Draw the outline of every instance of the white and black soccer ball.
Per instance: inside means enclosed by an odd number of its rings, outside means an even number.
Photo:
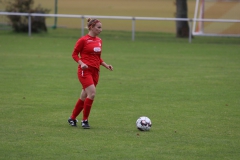
[[[138,118],[136,122],[137,129],[139,129],[141,131],[146,131],[150,130],[150,129],[152,125],[151,121],[148,117],[144,116],[142,116]]]

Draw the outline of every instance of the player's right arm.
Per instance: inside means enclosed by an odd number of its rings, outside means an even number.
[[[82,69],[85,69],[89,67],[84,63],[82,62],[80,56],[79,58],[79,54],[82,50],[84,46],[84,39],[82,38],[80,38],[76,43],[74,47],[73,53],[72,54],[72,58],[80,65]]]
[[[81,66],[81,67],[83,70],[88,68],[88,66],[80,60],[79,59],[77,63]]]

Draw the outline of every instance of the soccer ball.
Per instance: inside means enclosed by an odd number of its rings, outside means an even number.
[[[150,130],[150,129],[152,125],[151,121],[148,117],[144,116],[140,117],[139,117],[136,122],[137,129],[139,129],[141,131],[146,131]]]

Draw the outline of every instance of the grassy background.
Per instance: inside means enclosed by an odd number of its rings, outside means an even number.
[[[0,31],[0,104],[1,116],[0,121],[1,125],[0,136],[0,159],[85,159],[89,160],[96,159],[137,159],[179,159],[184,160],[189,159],[238,159],[240,155],[240,130],[239,126],[240,120],[240,73],[240,57],[239,53],[240,47],[239,38],[213,38],[197,37],[192,44],[187,43],[185,39],[177,39],[172,35],[147,33],[139,32],[136,41],[132,42],[128,32],[103,31],[101,35],[103,42],[103,59],[114,66],[114,71],[110,72],[101,67],[101,75],[96,97],[89,120],[92,128],[84,131],[81,127],[73,128],[68,125],[67,120],[79,95],[81,88],[76,76],[77,64],[71,59],[71,53],[78,36],[78,30],[56,29],[58,30],[50,30],[48,34],[35,35],[28,37],[24,34],[16,34],[5,31]],[[148,116],[152,120],[153,126],[149,132],[141,132],[136,129],[135,122],[142,115]]]
[[[173,0],[100,0],[80,0],[58,0],[58,5],[57,12],[60,14],[67,14],[90,15],[94,15],[117,16],[127,16],[150,17],[167,17],[171,18],[175,17],[176,7]],[[140,20],[136,22],[136,31],[151,31],[160,32],[158,31],[166,32],[175,33],[175,22],[163,21],[144,21]],[[103,28],[106,30],[117,30],[130,31],[132,28],[132,22],[129,20],[122,20],[100,19],[103,23]],[[58,18],[57,23],[58,27],[69,28],[81,28],[81,19],[71,18]],[[34,0],[35,6],[40,5],[45,8],[51,9],[50,13],[54,13],[55,5],[55,0]],[[194,13],[195,5],[195,0],[189,0],[188,2],[189,12],[188,10],[189,17],[193,17]],[[54,18],[47,18],[46,22],[48,26],[54,26]],[[4,10],[4,5],[0,6],[0,10]],[[0,17],[0,22],[3,21],[4,17]]]
[[[115,16],[145,17],[160,17],[175,18],[176,9],[175,0],[100,0],[102,1],[96,0],[58,0],[57,7],[57,13],[62,14],[90,15],[93,19],[94,15]],[[240,19],[240,13],[239,11],[240,3],[236,1],[206,1],[204,8],[205,9],[204,18],[213,19]],[[175,33],[176,31],[176,21],[152,21],[136,20],[136,31],[143,31]],[[204,22],[204,33],[227,34],[240,34],[240,27],[239,23],[228,23],[208,22]],[[103,30],[115,30],[130,31],[132,28],[132,20],[127,20],[100,19],[103,24]],[[57,18],[57,26],[63,28],[82,28],[81,19],[71,18]],[[51,10],[50,14],[55,12],[55,0],[34,0],[34,6],[40,5],[43,7]],[[194,18],[196,0],[187,0],[188,10],[188,18]],[[50,27],[54,26],[54,18],[49,17],[45,19],[47,24]],[[0,28],[5,28],[1,24],[6,24],[8,19],[4,16],[0,16]],[[5,9],[5,3],[0,4],[0,11]]]

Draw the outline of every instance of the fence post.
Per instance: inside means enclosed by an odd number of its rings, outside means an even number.
[[[54,11],[55,15],[56,15],[58,11],[57,12],[58,8],[58,0],[55,0],[55,7]],[[57,16],[55,16],[54,19],[54,24],[52,28],[55,29],[57,28]]]
[[[192,21],[193,23],[192,19],[189,19],[189,35],[188,42],[191,43],[192,43]]]
[[[81,25],[82,23],[81,35],[84,36],[84,16],[82,16],[82,22]]]
[[[31,36],[31,14],[29,12],[28,19],[28,36]]]
[[[136,40],[135,39],[135,17],[132,17],[132,41]]]
[[[190,25],[189,30],[189,43],[193,42],[192,41],[192,19],[189,19],[189,27]]]

